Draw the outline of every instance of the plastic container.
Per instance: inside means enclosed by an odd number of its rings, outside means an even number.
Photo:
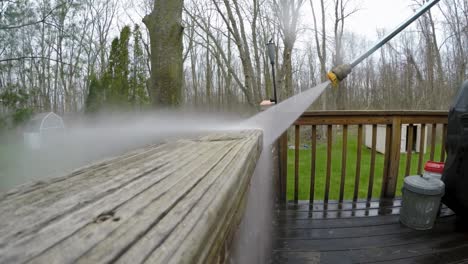
[[[424,230],[432,228],[436,219],[439,209],[441,198],[443,196],[445,187],[443,182],[433,177],[411,176],[407,176],[404,181],[402,207],[400,213],[400,222],[409,227],[418,230]]]
[[[423,175],[423,177],[430,177],[435,178],[441,180],[441,179],[443,172],[445,163],[441,162],[428,161],[425,165]]]

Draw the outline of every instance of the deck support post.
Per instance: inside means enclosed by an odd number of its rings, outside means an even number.
[[[400,116],[396,116],[392,118],[391,133],[392,134],[388,135],[389,130],[387,127],[386,154],[386,162],[385,166],[384,177],[382,185],[382,189],[381,198],[386,199],[392,199],[395,197],[397,182],[399,171],[400,154],[401,140],[401,131],[402,121]]]
[[[282,134],[280,138],[278,139],[279,143],[279,159],[280,157],[279,164],[279,187],[277,190],[279,189],[279,193],[278,197],[280,203],[283,203],[287,201],[287,170],[288,148],[288,133],[286,130],[286,132]]]

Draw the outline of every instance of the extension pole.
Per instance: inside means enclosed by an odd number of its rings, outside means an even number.
[[[401,24],[396,28],[375,44],[366,52],[353,61],[351,64],[340,65],[331,70],[327,75],[334,87],[338,86],[339,82],[346,78],[353,68],[360,63],[393,38],[412,23],[436,4],[441,0],[433,0],[425,3],[417,12],[407,19]]]
[[[272,78],[273,82],[274,94],[274,103],[277,104],[278,102],[277,95],[276,78],[275,73],[274,64],[271,64],[272,68]]]
[[[361,62],[368,57],[394,37],[411,24],[417,19],[431,8],[441,0],[432,0],[434,1],[427,2],[412,16],[406,20],[391,32],[378,42],[371,48],[366,52],[356,59],[351,63],[351,67],[353,68]]]

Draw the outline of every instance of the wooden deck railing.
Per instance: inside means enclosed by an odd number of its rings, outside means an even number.
[[[407,127],[407,135],[406,158],[401,161],[406,163],[404,172],[405,176],[410,175],[412,159],[417,155],[417,174],[421,173],[423,169],[424,156],[427,144],[430,160],[436,159],[436,145],[440,142],[440,154],[437,160],[445,161],[445,139],[447,128],[447,119],[448,113],[444,111],[335,111],[333,112],[313,112],[305,113],[293,124],[294,134],[294,140],[289,143],[294,151],[288,151],[288,139],[286,134],[280,138],[281,148],[280,159],[282,169],[281,174],[280,199],[287,201],[287,187],[288,177],[294,177],[293,201],[306,200],[303,196],[299,198],[299,188],[304,188],[300,182],[300,167],[305,165],[300,163],[301,129],[307,128],[310,132],[310,139],[302,138],[302,141],[310,141],[310,170],[310,182],[308,198],[311,204],[315,200],[322,200],[326,203],[330,198],[331,177],[340,177],[339,193],[338,200],[343,201],[345,197],[345,182],[349,173],[354,174],[354,188],[352,197],[354,201],[362,199],[372,200],[375,178],[382,176],[382,181],[380,198],[394,198],[396,194],[398,179],[400,167],[402,133],[402,127]],[[367,141],[370,146],[370,158],[367,193],[364,198],[359,195],[361,176],[366,169],[362,165],[365,126],[369,126],[367,130]],[[323,175],[317,175],[317,144],[326,144],[326,168]],[[348,144],[348,140],[351,136],[356,137],[357,146],[355,151],[356,159],[355,171],[347,171],[347,164],[350,154]],[[341,155],[340,175],[332,175],[332,159],[334,155]],[[384,154],[383,171],[381,175],[376,170],[376,159],[378,147]],[[334,134],[342,137],[341,153],[332,153]],[[316,185],[317,177],[325,177],[324,197],[316,197],[316,189],[324,187]],[[294,175],[288,175],[287,170],[288,159],[294,158]],[[318,135],[322,130],[326,140],[319,142]],[[379,131],[385,133],[385,142],[380,136]],[[294,152],[294,157],[288,156],[288,152]],[[415,146],[419,146],[418,151],[413,153]],[[334,132],[334,127],[338,129]]]
[[[115,263],[229,263],[231,246],[245,240],[238,232],[247,204],[251,180],[261,153],[263,144],[262,130],[249,130],[214,133],[194,139],[180,139],[146,147],[79,169],[68,175],[20,186],[4,194],[0,192],[0,263]]]

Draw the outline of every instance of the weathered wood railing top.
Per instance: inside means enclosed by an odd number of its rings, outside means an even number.
[[[65,177],[18,188],[0,196],[0,263],[68,263],[72,262],[87,263],[107,263],[111,262],[128,263],[164,263],[211,262],[222,256],[222,249],[240,219],[246,191],[262,147],[262,131],[244,131],[209,136],[195,140],[180,140],[143,149],[81,169]]]
[[[448,114],[448,111],[427,111],[409,110],[405,111],[397,110],[390,111],[386,110],[360,110],[358,111],[324,111],[304,112],[301,116],[295,123],[295,125],[351,125],[374,124],[385,124],[392,125],[396,119],[401,123],[406,124],[425,123],[423,124],[442,123],[447,124],[448,120],[447,118]]]

